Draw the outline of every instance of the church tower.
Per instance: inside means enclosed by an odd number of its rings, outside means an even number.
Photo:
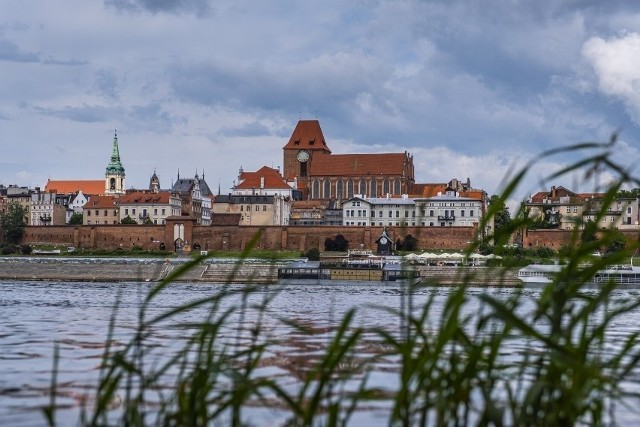
[[[160,182],[155,170],[151,178],[150,179],[149,189],[152,193],[156,193],[160,192]]]
[[[287,180],[291,180],[295,177],[303,188],[306,187],[310,174],[311,176],[313,161],[314,157],[331,154],[331,150],[327,146],[323,133],[318,120],[299,120],[288,143],[283,148],[283,175]]]
[[[117,135],[117,130],[114,137],[111,159],[106,168],[105,179],[105,194],[110,195],[116,195],[125,194],[125,170],[120,159]]]

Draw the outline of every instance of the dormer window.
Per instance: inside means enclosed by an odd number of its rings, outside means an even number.
[[[299,144],[300,146],[300,140],[296,140],[295,142],[294,140],[294,145],[298,146]]]

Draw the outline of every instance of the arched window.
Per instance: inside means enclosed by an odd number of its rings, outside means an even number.
[[[366,183],[364,179],[360,179],[359,183],[359,187],[358,192],[363,196],[367,196]]]
[[[354,194],[354,183],[352,179],[349,179],[347,182],[347,196],[348,198],[352,198]]]
[[[340,199],[343,197],[343,184],[342,180],[338,180],[336,184],[336,197]]]
[[[327,199],[331,198],[331,184],[329,180],[327,179],[325,179],[323,184],[324,188],[323,194],[323,198]]]
[[[390,183],[389,179],[385,179],[383,185],[383,197],[387,196],[385,195],[389,193],[390,193]]]
[[[401,193],[401,186],[400,179],[398,178],[396,178],[394,182],[394,194],[396,195],[400,195]]]
[[[371,197],[377,197],[378,191],[377,181],[375,179],[371,181],[371,186],[370,193]]]
[[[115,190],[116,186],[116,182],[115,178],[111,178],[110,181],[110,188],[111,190]]]
[[[320,191],[320,184],[319,180],[313,180],[312,189],[312,198],[315,199],[321,198]]]

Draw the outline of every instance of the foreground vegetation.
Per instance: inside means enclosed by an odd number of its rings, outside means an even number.
[[[621,385],[631,375],[637,378],[640,349],[638,332],[622,336],[612,334],[612,327],[619,318],[639,309],[640,301],[615,299],[612,283],[586,293],[582,286],[594,272],[608,264],[618,264],[634,255],[639,242],[630,242],[607,257],[591,259],[591,268],[579,267],[595,250],[611,243],[617,236],[607,230],[599,230],[597,240],[588,240],[575,233],[571,252],[561,255],[567,266],[554,283],[542,291],[529,310],[521,293],[515,291],[509,298],[498,299],[488,294],[479,296],[483,308],[468,312],[470,298],[464,285],[449,292],[443,309],[435,312],[433,295],[423,306],[414,306],[412,295],[415,289],[407,283],[403,287],[400,309],[381,308],[399,320],[384,327],[355,324],[353,309],[329,329],[319,330],[278,312],[279,320],[301,334],[323,336],[327,345],[312,352],[289,386],[259,371],[271,363],[267,356],[283,337],[273,337],[263,328],[273,294],[254,296],[255,288],[250,286],[235,292],[223,287],[217,294],[150,316],[147,309],[174,279],[203,260],[200,256],[172,274],[150,291],[140,309],[139,322],[131,340],[116,347],[112,340],[117,323],[117,306],[109,329],[94,403],[83,407],[79,425],[248,425],[248,412],[259,405],[287,413],[285,426],[348,425],[354,414],[375,402],[388,401],[388,419],[380,423],[403,426],[426,425],[538,425],[615,424],[615,408],[628,398],[639,398]],[[607,188],[607,197],[612,198],[622,185],[637,182],[610,159],[615,139],[606,144],[590,143],[545,153],[541,157],[570,154],[578,161],[548,178],[552,180],[581,170],[587,177],[604,167],[618,179]],[[185,331],[183,347],[165,363],[152,363],[156,349],[149,337],[154,329],[168,323]],[[396,384],[391,394],[369,381],[370,367],[383,356],[395,361]],[[493,238],[502,247],[513,232],[526,225],[527,217],[519,213]],[[56,425],[56,387],[58,374],[55,360],[50,404],[44,412],[49,425]],[[521,170],[506,187],[501,200],[509,199],[532,166]],[[196,324],[179,321],[182,314],[207,307],[207,315]],[[364,358],[357,349],[374,343],[378,353]],[[501,350],[515,343],[521,349],[505,358]],[[476,251],[484,242],[472,242],[468,250]],[[253,254],[249,249],[241,254],[240,261]],[[223,303],[231,299],[238,302],[230,308]],[[242,322],[250,312],[254,321]],[[599,215],[606,215],[606,204]]]

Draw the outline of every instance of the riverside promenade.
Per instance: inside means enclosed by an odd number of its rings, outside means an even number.
[[[155,258],[49,257],[31,256],[29,257],[0,257],[0,279],[11,280],[109,282],[157,282],[167,277],[190,260],[190,258]],[[268,260],[246,259],[240,263],[237,259],[219,259],[214,258],[205,260],[200,264],[187,271],[174,281],[179,282],[277,284],[277,269],[293,260],[266,261]],[[417,266],[423,284],[429,286],[448,286],[464,284],[471,286],[493,286],[518,287],[522,284],[517,278],[517,268],[461,267],[447,267]]]

